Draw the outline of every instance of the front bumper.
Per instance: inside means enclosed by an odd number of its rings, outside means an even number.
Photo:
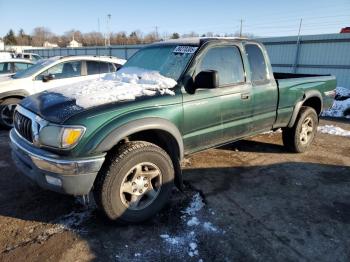
[[[65,158],[44,150],[37,148],[23,140],[16,132],[13,128],[10,132],[10,136],[12,152],[12,157],[18,169],[26,176],[37,183],[41,187],[61,193],[73,195],[85,195],[90,192],[98,172],[100,169],[105,159],[105,155],[88,158],[77,158],[75,159]]]

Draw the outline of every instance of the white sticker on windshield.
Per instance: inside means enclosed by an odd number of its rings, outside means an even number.
[[[191,54],[195,52],[198,48],[199,47],[189,46],[178,46],[174,49],[173,53],[186,53]]]

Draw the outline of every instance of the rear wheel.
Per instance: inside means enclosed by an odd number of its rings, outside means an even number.
[[[21,100],[16,98],[11,98],[4,100],[0,105],[0,124],[3,128],[7,129],[11,129],[13,126],[13,118],[15,109],[18,104]]]
[[[110,219],[115,220],[132,223],[140,222],[146,220],[156,214],[164,205],[169,199],[173,185],[174,179],[174,169],[171,159],[165,151],[152,143],[137,141],[139,142],[129,142],[119,148],[117,152],[110,157],[96,179],[94,190],[94,197],[98,206]]]
[[[313,141],[317,131],[318,121],[318,117],[316,112],[313,108],[309,107],[302,107],[299,113],[295,123],[293,127],[289,128],[284,128],[282,134],[283,143],[287,148],[293,152],[301,153],[306,151]]]

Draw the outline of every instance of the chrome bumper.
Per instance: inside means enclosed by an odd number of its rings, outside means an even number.
[[[81,158],[73,159],[65,158],[44,150],[35,147],[29,144],[25,141],[12,129],[10,132],[10,136],[12,151],[12,156],[15,163],[19,170],[25,175],[34,181],[42,187],[58,192],[74,195],[84,195],[89,193],[93,185],[95,179],[105,159],[105,155],[96,157],[80,159]]]

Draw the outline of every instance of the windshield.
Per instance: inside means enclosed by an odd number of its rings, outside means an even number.
[[[14,75],[13,74],[12,78],[17,79],[29,77],[38,72],[45,67],[55,62],[60,57],[54,57],[52,58],[43,60],[39,60],[37,63],[25,70],[18,72]]]
[[[123,68],[130,67],[137,67],[145,69],[158,71],[162,75],[173,79],[176,81],[178,80],[194,53],[197,49],[197,47],[193,46],[166,45],[160,46],[148,47],[140,50],[127,61],[123,67]]]

